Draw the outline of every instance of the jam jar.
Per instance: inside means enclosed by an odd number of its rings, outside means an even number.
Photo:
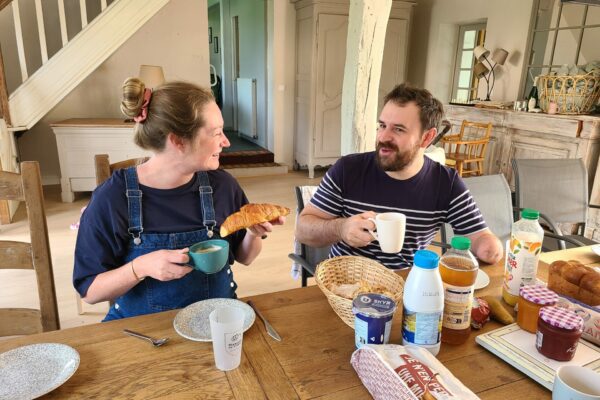
[[[559,307],[544,307],[540,309],[536,338],[536,349],[543,355],[549,358],[559,361],[569,361],[574,357],[578,342],[581,335],[584,322],[580,316],[567,309]]]
[[[544,286],[538,285],[528,285],[520,288],[519,295],[518,304],[517,323],[522,329],[532,333],[536,333],[539,314],[540,309],[545,306],[554,306],[558,300],[558,295],[554,292]]]

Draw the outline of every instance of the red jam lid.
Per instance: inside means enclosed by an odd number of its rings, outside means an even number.
[[[519,292],[520,296],[529,301],[539,305],[554,305],[558,300],[558,295],[554,292],[546,287],[541,285],[529,285],[521,287]]]
[[[570,330],[581,330],[584,323],[583,319],[572,311],[561,307],[542,307],[539,315],[542,320],[554,327]]]

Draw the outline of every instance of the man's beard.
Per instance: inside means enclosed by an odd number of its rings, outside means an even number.
[[[410,149],[401,153],[399,149],[395,144],[388,142],[386,143],[382,142],[378,142],[376,146],[376,162],[381,169],[385,171],[400,171],[412,163],[418,153],[420,146],[418,142]],[[381,147],[382,148],[390,149],[396,153],[386,157],[381,157],[380,152]]]

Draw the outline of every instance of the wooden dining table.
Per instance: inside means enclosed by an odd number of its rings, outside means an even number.
[[[39,343],[64,343],[76,349],[80,355],[80,365],[72,378],[43,398],[130,399],[175,398],[224,399],[371,399],[349,361],[355,348],[354,331],[337,316],[318,287],[312,286],[249,297],[282,337],[281,343],[270,338],[259,319],[244,333],[241,366],[225,373],[215,367],[211,342],[193,342],[178,335],[172,324],[177,310],[27,336],[0,342],[0,353],[28,344]],[[442,345],[437,358],[461,381],[482,399],[550,399],[551,392],[474,342],[477,335],[501,327],[498,322],[491,321],[478,331],[473,331],[468,341],[461,345]],[[576,259],[586,264],[598,264],[600,258],[587,247],[543,254],[538,276],[546,280],[549,262],[559,259]],[[500,263],[481,267],[490,277],[490,285],[475,292],[475,296],[500,295],[504,264]],[[124,335],[123,328],[138,331],[154,337],[170,337],[169,343],[155,349],[149,343]],[[390,343],[401,343],[400,321],[394,319]]]

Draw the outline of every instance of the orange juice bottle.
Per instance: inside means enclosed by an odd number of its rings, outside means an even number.
[[[517,303],[519,296],[519,291],[522,286],[535,284],[539,258],[541,251],[544,233],[543,229],[539,223],[539,211],[531,209],[523,209],[521,213],[521,219],[514,223],[508,248],[506,250],[506,258],[504,278],[502,292],[503,299],[509,305],[513,306]]]

